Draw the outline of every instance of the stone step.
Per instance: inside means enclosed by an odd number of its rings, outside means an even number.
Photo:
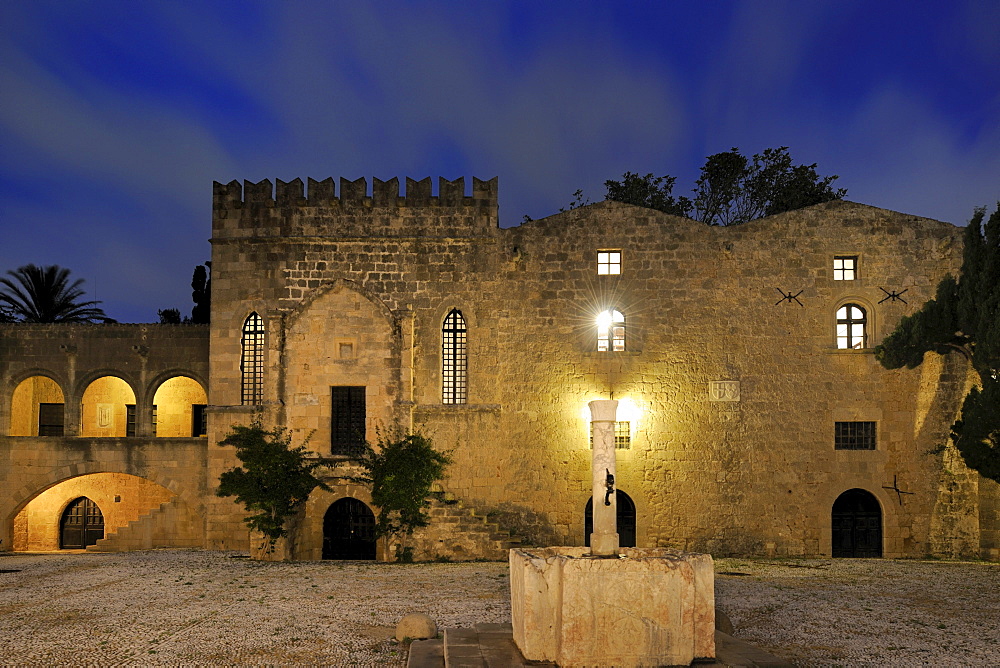
[[[526,661],[514,643],[511,624],[477,624],[471,629],[444,629],[444,640],[415,641],[410,646],[407,668],[511,668],[556,666],[551,663]],[[792,668],[793,664],[752,645],[716,630],[716,661],[698,661],[694,664],[700,668],[718,667],[739,668]]]
[[[474,629],[444,629],[444,668],[521,668],[527,665],[536,666],[551,666],[555,664],[533,662],[528,664],[515,645],[512,636],[512,628],[510,624],[475,624]]]

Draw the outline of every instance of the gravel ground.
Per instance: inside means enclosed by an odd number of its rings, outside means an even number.
[[[503,563],[397,565],[354,562],[259,563],[229,553],[186,550],[160,550],[119,554],[0,554],[0,664],[18,666],[91,665],[109,666],[184,665],[275,665],[404,666],[406,651],[390,639],[400,616],[413,611],[428,612],[443,627],[510,621],[507,566]],[[803,666],[1000,666],[1000,564],[871,560],[820,560],[768,561],[717,559],[717,602],[735,623],[736,635]]]
[[[1000,563],[861,559],[768,561],[716,559],[716,605],[730,616],[736,636],[802,666],[1000,666]]]
[[[111,666],[186,665],[270,665],[405,666],[405,652],[392,639],[397,621],[408,612],[427,612],[443,627],[510,621],[506,563],[477,563],[404,565],[346,562],[263,563],[235,557],[234,553],[178,550],[110,554],[7,555],[0,557],[0,570],[21,570],[16,573],[0,573],[0,664],[20,666],[90,665]]]

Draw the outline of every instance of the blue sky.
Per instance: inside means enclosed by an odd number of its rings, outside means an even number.
[[[189,310],[192,267],[210,258],[211,181],[342,177],[499,177],[502,225],[555,213],[579,187],[593,201],[604,198],[603,182],[629,171],[678,176],[675,193],[686,193],[706,156],[736,146],[748,154],[787,145],[797,163],[817,163],[820,174],[838,174],[850,200],[961,224],[977,206],[996,204],[1000,190],[1000,2],[608,2],[134,2],[4,1],[0,31],[0,272],[31,262],[68,266],[112,317],[129,322],[155,321],[157,308]]]

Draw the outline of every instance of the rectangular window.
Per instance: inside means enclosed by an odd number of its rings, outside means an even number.
[[[207,406],[204,404],[192,404],[192,436],[196,437],[207,435],[207,415],[206,410]]]
[[[856,276],[857,264],[858,256],[835,256],[833,262],[834,276],[834,280],[842,281],[855,280]]]
[[[358,456],[363,453],[363,447],[366,440],[366,388],[362,386],[335,386],[331,388],[332,400],[331,423],[331,453],[335,455]]]
[[[38,436],[64,436],[64,403],[39,403],[39,411]]]
[[[615,449],[630,449],[630,422],[626,421],[619,421],[615,423]],[[591,428],[589,440],[589,447],[593,450],[593,431]]]
[[[876,421],[846,421],[844,422],[835,422],[835,450],[876,450]]]
[[[621,272],[621,252],[614,250],[602,250],[598,252],[598,275],[619,275]]]

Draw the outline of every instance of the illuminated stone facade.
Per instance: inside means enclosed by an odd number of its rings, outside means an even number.
[[[833,202],[724,229],[614,202],[602,202],[508,229],[498,229],[496,181],[474,181],[470,197],[461,178],[431,195],[431,181],[408,181],[402,197],[396,181],[354,182],[308,182],[215,185],[213,201],[212,327],[173,326],[0,326],[0,434],[0,448],[9,461],[0,515],[6,547],[28,502],[51,485],[96,470],[142,476],[180,496],[202,525],[184,537],[214,549],[245,549],[247,537],[237,506],[212,494],[219,474],[236,463],[231,449],[216,446],[231,424],[249,421],[259,410],[267,424],[289,427],[294,440],[327,457],[338,452],[337,388],[363,388],[365,436],[396,426],[424,431],[455,458],[442,488],[468,514],[493,512],[515,533],[547,544],[582,545],[591,480],[586,403],[599,397],[619,399],[618,487],[634,501],[636,545],[746,555],[829,555],[835,551],[833,505],[847,490],[864,490],[876,504],[879,550],[886,556],[1000,556],[1000,491],[966,469],[951,448],[939,451],[972,376],[962,358],[932,356],[917,370],[884,371],[870,349],[931,296],[939,279],[961,265],[961,230],[949,224],[847,202]],[[116,453],[100,468],[108,437],[78,437],[79,404],[91,379],[108,375],[123,377],[136,396],[136,437],[114,439]],[[207,390],[207,437],[152,437],[151,407],[159,384],[175,375],[193,378]],[[290,551],[297,558],[322,557],[324,516],[333,501],[348,495],[370,504],[365,490],[343,480],[349,460],[328,470],[333,492],[316,492],[296,524]],[[473,556],[502,551],[498,535],[458,545],[454,512],[438,503],[436,521],[416,542],[418,556]],[[55,390],[43,380],[20,414],[11,400],[22,379],[49,376],[66,396],[66,438],[25,433]],[[462,315],[462,355],[467,392],[457,400],[443,391],[443,356],[459,350],[442,328],[455,309]],[[259,374],[248,378],[244,326],[252,313],[260,315]],[[599,350],[597,314],[619,311],[625,331],[607,333],[606,350]],[[245,404],[247,384],[260,383],[260,405]],[[188,386],[173,415],[199,401]],[[191,453],[168,459],[174,442]],[[71,338],[77,353],[58,349]],[[121,398],[93,403],[118,406]]]

